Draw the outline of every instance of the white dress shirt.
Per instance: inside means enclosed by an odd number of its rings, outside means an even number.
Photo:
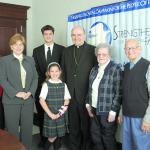
[[[49,46],[50,48],[51,52],[51,56],[52,55],[54,44],[53,42],[50,46],[46,45],[47,44],[44,44],[45,52],[45,58],[47,58],[47,53]]]

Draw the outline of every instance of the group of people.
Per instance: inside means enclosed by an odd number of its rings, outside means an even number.
[[[125,41],[125,52],[129,62],[124,67],[122,71],[120,65],[112,61],[111,56],[112,51],[111,46],[107,43],[101,43],[96,47],[86,43],[86,37],[84,29],[80,26],[76,26],[72,29],[71,34],[73,45],[66,48],[54,42],[54,28],[49,25],[45,25],[41,30],[45,43],[33,50],[33,58],[23,54],[25,46],[25,38],[20,34],[16,34],[11,37],[9,44],[13,54],[0,58],[0,83],[3,88],[3,103],[5,119],[5,127],[8,132],[14,135],[30,150],[32,142],[33,109],[34,101],[34,97],[39,120],[40,134],[41,140],[39,144],[44,150],[48,150],[52,145],[55,150],[57,150],[61,147],[61,138],[68,133],[69,137],[68,145],[70,150],[117,150],[117,145],[115,136],[117,127],[117,120],[123,120],[123,150],[148,150],[150,146],[150,65],[149,61],[141,57],[141,46],[139,40],[135,39],[129,39]],[[119,112],[122,104],[122,117]]]

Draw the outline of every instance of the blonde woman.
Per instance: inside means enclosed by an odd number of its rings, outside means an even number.
[[[33,114],[33,105],[34,101],[33,98],[37,87],[37,83],[38,79],[33,58],[24,55],[23,53],[25,46],[25,38],[20,34],[14,34],[10,39],[9,45],[11,50],[12,50],[12,54],[2,57],[0,63],[1,68],[0,71],[0,84],[2,85],[3,89],[3,95],[2,100],[4,108],[5,121],[5,125],[8,132],[17,137],[26,147],[29,150],[31,149],[32,140],[32,136]],[[20,127],[20,133],[19,130],[19,125]]]

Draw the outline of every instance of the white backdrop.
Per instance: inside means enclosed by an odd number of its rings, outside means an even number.
[[[110,5],[102,6],[94,8],[74,14],[68,16],[68,30],[67,34],[68,40],[67,38],[68,45],[72,45],[71,36],[71,30],[73,26],[78,24],[84,27],[87,37],[87,42],[95,46],[101,42],[106,42],[110,43],[113,49],[112,56],[114,61],[124,64],[127,60],[124,53],[124,43],[125,39],[132,38],[138,38],[141,40],[142,50],[143,48],[142,55],[143,57],[149,59],[150,61],[150,0],[131,0],[126,2],[122,2]]]

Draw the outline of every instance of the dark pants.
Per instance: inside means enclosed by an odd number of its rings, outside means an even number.
[[[91,119],[91,129],[90,127],[92,140],[93,142],[94,150],[117,150],[117,145],[115,137],[116,131],[116,125],[117,127],[116,121],[111,123],[110,123],[107,121],[108,115],[99,115],[92,118]]]
[[[4,129],[4,111],[2,101],[2,97],[0,97],[0,129]]]
[[[22,104],[4,104],[5,119],[5,123],[7,131],[18,138],[27,148],[29,150],[31,148],[32,142],[32,136],[33,118],[33,103],[24,103]],[[20,125],[20,132],[18,131],[19,127]]]
[[[39,126],[40,133],[40,137],[41,141],[40,142],[42,143],[38,143],[42,146],[46,141],[48,139],[44,137],[43,134],[43,129],[44,115],[44,111],[40,103],[39,102],[39,97],[41,90],[41,86],[38,86],[37,91],[36,89],[35,97],[36,101],[35,102],[37,113],[36,117],[35,115],[34,118],[34,122],[37,123],[35,124]]]
[[[117,150],[122,150],[122,143],[117,142]]]
[[[85,105],[81,104],[80,104],[74,99],[73,98],[70,102],[69,109],[69,129],[70,133],[69,137],[70,141],[70,149],[68,150],[91,150],[90,148],[89,131],[89,119]]]
[[[35,102],[36,107],[37,111],[37,116],[38,122],[37,120],[40,131],[40,136],[42,141],[44,142],[45,141],[45,137],[43,135],[43,129],[44,115],[44,111],[42,107],[39,102],[39,100]]]

